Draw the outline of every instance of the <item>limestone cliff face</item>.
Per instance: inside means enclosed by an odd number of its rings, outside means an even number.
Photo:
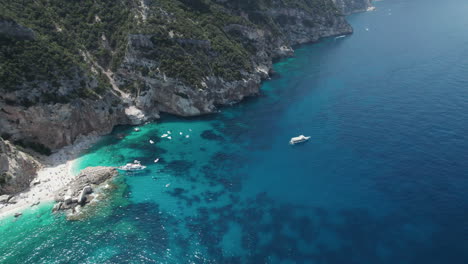
[[[150,48],[158,44],[151,43],[151,35],[132,35],[129,39],[128,48],[121,68],[116,72],[115,77],[116,82],[121,85],[130,82],[140,82],[143,88],[136,98],[135,102],[137,107],[144,110],[147,115],[163,112],[184,116],[194,116],[216,112],[216,105],[223,105],[240,101],[246,96],[257,95],[262,76],[256,73],[244,73],[244,79],[236,81],[225,81],[221,77],[213,76],[205,76],[203,82],[203,86],[198,89],[186,84],[175,78],[166,76],[164,72],[155,71],[150,75],[144,77],[138,69],[142,67],[151,67],[156,68],[159,64],[158,60],[150,59],[150,54],[154,51]]]
[[[31,181],[33,180],[40,165],[32,156],[21,151],[7,141],[0,138],[0,195],[7,194],[13,194],[24,190],[29,187]]]
[[[367,10],[371,5],[372,0],[334,0],[332,1],[336,4],[337,8],[343,12],[343,14],[349,14],[359,12],[363,12]]]
[[[34,142],[39,143],[50,149],[57,149],[73,143],[78,136],[96,133],[100,135],[110,133],[114,126],[120,124],[129,124],[131,123],[124,112],[125,110],[123,105],[119,105],[121,101],[115,98],[115,107],[113,103],[111,96],[100,100],[84,100],[78,99],[70,103],[64,104],[41,104],[28,107],[3,104],[0,101],[0,126],[2,131],[10,136],[12,141],[22,141],[27,145]]]
[[[128,32],[121,30],[125,43],[111,42],[113,32],[102,33],[94,45],[97,51],[91,52],[82,45],[66,47],[63,56],[74,55],[62,63],[66,66],[50,64],[43,78],[25,75],[20,84],[4,89],[0,86],[0,134],[10,136],[12,142],[38,143],[45,148],[53,150],[73,143],[80,135],[109,133],[116,124],[137,124],[159,117],[160,111],[183,116],[194,116],[217,112],[217,107],[238,102],[247,96],[258,95],[261,81],[269,77],[273,59],[293,55],[293,45],[317,41],[324,37],[351,33],[352,29],[331,0],[255,1],[226,1],[222,0],[200,1],[176,0],[184,8],[175,9],[171,1],[133,1],[127,7],[134,21],[126,22],[138,25]],[[0,20],[0,34],[9,35],[8,45],[12,47],[23,45],[28,48],[48,48],[48,39],[36,36],[50,33],[49,39],[72,39],[80,34],[67,34],[67,30],[79,32],[83,28],[72,28],[77,23],[69,24],[56,16],[49,27],[43,28],[39,25],[31,24],[34,31],[11,20]],[[85,22],[88,28],[93,23],[101,32],[104,21],[98,15],[86,14],[92,21]],[[358,8],[359,3],[367,0],[336,0],[336,5],[344,9],[343,1],[347,2],[346,8]],[[205,22],[211,16],[219,17],[222,21],[215,26]],[[167,50],[173,52],[173,45],[181,51],[173,53],[180,57],[174,60],[166,55]],[[122,59],[110,65],[109,58],[113,55]],[[17,15],[29,26],[30,21],[21,17],[21,9]],[[50,52],[51,56],[56,56],[61,50]],[[122,3],[117,1],[113,4],[118,9]],[[191,33],[199,31],[203,23],[205,32]],[[180,11],[191,17],[180,22],[185,16]],[[82,60],[80,64],[72,64],[77,60]],[[55,32],[51,33],[50,27],[55,28]],[[71,1],[65,5],[74,5]],[[121,27],[130,27],[128,23]]]
[[[202,87],[197,88],[183,82],[177,78],[169,77],[157,67],[161,64],[156,55],[158,43],[153,40],[154,35],[148,34],[130,35],[124,60],[115,74],[115,81],[120,85],[138,82],[142,88],[138,98],[144,98],[154,110],[185,116],[193,116],[215,112],[218,106],[238,102],[245,97],[258,94],[261,81],[267,78],[272,67],[272,60],[280,57],[291,56],[293,52],[292,46],[317,41],[321,38],[329,36],[352,33],[352,29],[341,14],[332,5],[329,10],[318,13],[293,6],[286,6],[280,1],[272,1],[269,6],[256,10],[246,10],[228,1],[217,1],[223,3],[230,14],[243,17],[249,24],[228,24],[224,26],[223,33],[229,35],[236,36],[236,40],[245,46],[250,46],[252,50],[251,62],[253,71],[241,71],[242,79],[233,81],[226,80],[219,76],[213,75],[203,76]],[[189,50],[205,50],[209,53],[215,54],[210,42],[192,39],[177,38],[177,32],[172,33],[176,42],[181,43]],[[272,19],[266,24],[259,24],[258,17]],[[141,73],[142,68],[156,69],[145,75]],[[142,110],[147,111],[147,107],[143,106]]]

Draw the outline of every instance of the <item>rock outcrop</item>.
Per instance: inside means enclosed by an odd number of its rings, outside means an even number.
[[[125,113],[125,107],[119,98],[110,94],[100,100],[78,99],[71,103],[63,104],[40,104],[28,107],[4,104],[0,100],[0,132],[10,135],[12,141],[34,142],[38,142],[49,149],[57,149],[71,144],[81,135],[87,135],[94,132],[100,135],[110,133],[115,125],[135,123],[130,121],[128,116]],[[10,96],[5,94],[4,97]]]
[[[56,195],[55,199],[56,203],[52,211],[67,211],[69,216],[75,216],[81,212],[81,208],[92,201],[94,199],[98,189],[109,180],[113,178],[117,173],[116,168],[106,167],[89,167],[81,171],[81,172],[72,183],[60,190]]]
[[[35,178],[37,171],[40,167],[40,163],[32,156],[20,150],[9,142],[4,140],[0,136],[0,195],[7,195],[5,196],[1,196],[0,202],[4,201],[5,202],[11,198],[8,194],[14,194],[23,191],[29,187],[32,180]]]
[[[4,203],[3,204],[8,202],[10,200],[11,196],[9,195],[0,195],[0,204]]]
[[[339,10],[344,14],[350,14],[358,12],[363,12],[367,10],[368,10],[368,8],[372,6],[371,4],[372,0],[333,0],[333,1]]]

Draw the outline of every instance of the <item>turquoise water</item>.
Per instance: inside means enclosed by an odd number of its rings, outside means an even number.
[[[467,3],[461,0],[433,1],[388,0],[376,3],[377,11],[349,16],[356,34],[343,39],[331,39],[299,48],[294,57],[275,64],[276,76],[262,86],[262,95],[230,108],[225,108],[220,114],[187,120],[164,115],[161,122],[142,126],[139,133],[129,127],[119,127],[83,155],[74,170],[97,165],[117,166],[137,159],[150,168],[143,173],[118,175],[113,197],[100,205],[99,214],[79,222],[66,222],[62,216],[49,214],[50,204],[29,212],[16,221],[10,218],[0,222],[0,263],[11,263],[468,263],[468,193],[468,140],[468,64]],[[302,133],[313,137],[308,143],[292,147],[287,144],[290,138]],[[160,138],[171,130],[172,140]]]

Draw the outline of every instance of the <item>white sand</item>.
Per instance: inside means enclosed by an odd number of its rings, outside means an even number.
[[[69,184],[75,177],[71,171],[73,163],[79,156],[82,151],[88,148],[98,140],[99,136],[86,136],[78,139],[75,144],[64,148],[48,157],[42,162],[44,167],[38,171],[38,174],[34,181],[40,181],[40,183],[19,194],[15,195],[17,203],[13,204],[0,205],[0,218],[2,218],[28,209],[38,202],[40,203],[53,201],[56,193],[61,189]]]

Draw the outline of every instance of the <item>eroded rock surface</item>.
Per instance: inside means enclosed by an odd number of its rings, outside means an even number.
[[[91,202],[95,198],[97,189],[98,189],[109,180],[113,178],[117,173],[117,169],[110,167],[88,167],[80,172],[80,173],[72,183],[62,189],[56,194],[55,199],[56,203],[52,211],[67,211],[69,217],[80,213],[82,207]]]
[[[14,194],[26,190],[35,177],[40,166],[40,163],[35,158],[19,149],[8,141],[3,140],[0,136],[0,195],[6,195]],[[8,200],[5,196],[1,196],[0,202],[5,202]]]

